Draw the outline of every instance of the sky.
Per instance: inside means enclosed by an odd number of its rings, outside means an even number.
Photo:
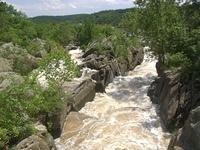
[[[90,13],[97,12],[103,10],[120,9],[133,7],[133,0],[3,0],[3,1],[13,5],[14,7],[23,12],[28,16],[31,17],[43,15],[55,15],[53,16],[60,15],[66,15],[84,13]]]

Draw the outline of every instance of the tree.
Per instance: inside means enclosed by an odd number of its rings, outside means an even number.
[[[87,45],[92,39],[92,34],[94,25],[93,21],[88,19],[89,20],[86,20],[82,25],[81,23],[79,27],[77,27],[77,31],[78,35],[77,33],[77,38],[80,43],[80,45]]]

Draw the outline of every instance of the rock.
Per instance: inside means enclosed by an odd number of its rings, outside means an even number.
[[[160,111],[159,113],[164,125],[168,130],[172,132],[177,131],[172,137],[170,143],[168,147],[169,150],[195,150],[200,149],[200,143],[199,145],[200,137],[200,81],[199,74],[194,72],[186,75],[181,75],[177,70],[177,72],[166,70],[166,67],[162,63],[158,62],[156,65],[158,74],[159,77],[154,81],[150,87],[147,95],[151,98],[152,102],[160,105]]]
[[[48,45],[46,41],[38,38],[32,40],[29,48],[28,49],[29,53],[34,56],[37,57],[42,58],[47,55],[47,54],[50,50],[51,49],[49,45]]]
[[[84,106],[86,102],[89,102],[93,100],[95,96],[95,83],[90,79],[86,79],[88,80],[84,80],[80,85],[79,83],[79,86],[75,88],[75,91],[74,89],[72,95],[73,99],[73,107],[75,110],[79,110]]]
[[[178,146],[181,150],[181,148],[185,150],[199,150],[200,148],[200,114],[200,106],[191,111],[191,112],[189,116],[182,129],[180,129],[177,133],[172,139],[170,143],[170,145],[168,149],[171,150],[177,149]]]
[[[93,54],[95,54],[96,49],[94,48],[89,48],[91,49],[87,49],[84,53],[82,57],[85,58],[90,55]]]
[[[72,44],[70,44],[64,48],[69,51],[70,50],[74,50],[78,48],[78,47]]]
[[[17,85],[21,84],[24,80],[23,77],[16,73],[12,72],[0,72],[0,91],[4,90],[10,86]]]
[[[45,119],[46,123],[51,123],[51,130],[50,132],[53,136],[55,138],[59,137],[61,133],[66,117],[72,110],[76,110],[77,111],[81,109],[85,104],[86,103],[93,100],[95,96],[95,83],[90,79],[89,79],[82,81],[78,81],[64,82],[62,86],[64,92],[66,92],[67,96],[64,100],[64,102],[61,108],[54,112],[48,114],[47,120],[46,121]]]
[[[46,127],[40,124],[38,124],[36,125],[37,133],[35,134],[30,136],[22,141],[18,144],[17,145],[14,149],[17,150],[56,150],[56,148],[53,138],[47,131]]]
[[[88,50],[89,51],[85,54],[85,58],[84,60],[85,64],[84,65],[89,68],[94,69],[99,71],[97,72],[92,75],[92,79],[96,81],[96,92],[103,92],[105,91],[105,87],[111,82],[112,82],[115,76],[124,75],[126,74],[126,72],[133,69],[139,64],[143,61],[144,54],[142,49],[139,49],[137,50],[133,48],[128,50],[129,53],[128,60],[124,60],[117,58],[117,59],[113,57],[109,54],[102,55],[92,54],[95,50],[96,49],[92,48]]]
[[[80,131],[84,124],[84,122],[83,121],[88,118],[92,118],[84,114],[77,112],[70,112],[70,113],[67,117],[65,121],[64,128],[63,126],[63,131],[60,138],[62,139],[60,140],[64,140],[68,139],[74,135],[76,135]]]
[[[159,97],[163,87],[164,82],[163,78],[159,77],[155,79],[155,80],[151,85],[148,90],[147,96],[148,95],[149,96],[153,103],[158,104],[160,103],[159,99],[160,101]]]
[[[128,64],[126,61],[121,61],[118,63],[119,71],[119,75],[123,75],[121,76],[125,75],[126,72],[129,71]],[[135,68],[133,66],[130,68]]]
[[[25,55],[27,56],[17,56],[17,54],[13,61],[13,67],[14,71],[23,75],[26,75],[27,74],[38,67],[37,60],[36,58],[29,54]]]
[[[118,76],[121,75],[121,71],[119,67],[118,61],[117,60],[113,60],[111,64],[110,62],[110,66],[112,70],[114,76]]]
[[[144,51],[142,49],[138,49],[132,48],[133,49],[128,49],[128,68],[129,70],[133,70],[136,66],[142,63],[144,56]]]
[[[4,58],[0,58],[0,72],[11,72],[12,70],[12,66],[9,61],[10,60],[8,60]]]
[[[12,69],[14,71],[23,75],[24,75],[30,72],[38,67],[37,63],[37,59],[28,53],[25,49],[21,48],[18,46],[11,43],[7,43],[0,46],[0,58],[3,58],[8,60],[10,65],[9,65]]]
[[[158,71],[160,75],[158,79],[156,79],[155,83],[154,81],[149,89],[149,90],[148,94],[153,102],[159,104],[160,106],[160,112],[161,120],[162,118],[164,124],[167,128],[168,130],[173,131],[174,129],[182,127],[189,114],[191,110],[199,105],[200,101],[200,81],[197,79],[199,78],[182,76],[177,72],[168,71],[164,71],[163,66],[162,69],[157,69],[160,71]]]
[[[108,58],[107,57],[103,55],[99,55],[99,56],[95,54],[90,54],[92,55],[88,55],[85,59],[84,57],[84,64],[85,64],[84,66],[89,68],[92,69],[99,70],[108,63],[109,63],[108,60]]]

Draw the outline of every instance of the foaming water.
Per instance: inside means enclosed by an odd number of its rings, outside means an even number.
[[[81,65],[83,62],[82,63],[82,58],[83,54],[84,54],[82,50],[78,47],[78,48],[74,50],[70,50],[69,53],[71,55],[71,59],[74,60],[75,63],[77,63],[77,65]]]
[[[166,150],[169,142],[169,134],[163,131],[160,120],[156,112],[158,110],[157,106],[152,104],[147,94],[148,87],[157,75],[155,67],[156,60],[152,58],[150,59],[148,55],[145,55],[144,62],[133,70],[129,72],[127,76],[120,76],[115,78],[113,82],[108,85],[106,89],[106,93],[97,93],[93,102],[89,102],[76,114],[71,114],[67,120],[61,136],[60,138],[56,140],[57,146],[59,150]]]
[[[84,64],[83,61],[82,57],[84,53],[83,52],[79,47],[78,48],[74,50],[70,50],[69,53],[71,55],[71,59],[78,65],[82,65]],[[80,78],[76,78],[75,80],[83,80],[89,78],[91,78],[91,75],[95,73],[96,72],[98,71],[93,69],[92,69],[85,67],[81,69],[82,74]]]

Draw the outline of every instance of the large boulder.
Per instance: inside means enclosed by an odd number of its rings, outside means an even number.
[[[63,90],[67,95],[61,108],[54,112],[48,114],[48,116],[45,121],[48,125],[50,122],[51,126],[51,130],[50,131],[52,135],[56,138],[60,136],[66,117],[72,110],[76,110],[77,111],[81,109],[85,104],[86,103],[93,100],[95,96],[95,83],[90,79],[89,79],[82,81],[78,81],[76,80],[68,82],[64,82],[62,86]]]
[[[67,116],[63,129],[63,131],[60,138],[65,141],[67,139],[68,139],[74,135],[78,134],[78,133],[81,129],[83,127],[84,123],[83,121],[88,118],[92,118],[91,117],[81,113],[77,112],[69,112],[71,113]]]
[[[142,63],[144,55],[144,51],[142,49],[138,49],[133,48],[129,49],[128,50],[128,68],[129,70],[133,70],[135,67],[141,63]]]
[[[28,48],[29,53],[34,56],[37,57],[41,58],[45,56],[50,50],[51,49],[48,43],[44,40],[37,38],[35,40],[34,38],[31,42],[30,46]]]
[[[79,84],[79,86],[74,89],[72,94],[73,100],[73,107],[75,110],[79,110],[88,102],[92,101],[94,99],[95,95],[95,83],[90,79],[86,80],[85,80]]]
[[[38,67],[37,63],[37,59],[31,55],[24,49],[11,43],[7,43],[0,46],[0,58],[3,58],[7,60],[6,63],[7,67],[9,62],[9,70],[11,70],[11,67],[13,71],[19,73],[23,75],[28,73],[32,71],[34,69]]]
[[[187,120],[184,125],[182,129],[180,129],[177,133],[171,140],[170,144],[168,148],[169,150],[173,150],[177,148],[178,146],[180,149],[187,150],[199,150],[200,148],[200,106],[191,111],[191,112],[188,119]]]
[[[46,127],[40,124],[38,124],[34,127],[36,127],[37,133],[33,135],[30,136],[22,141],[18,144],[17,145],[14,149],[17,150],[56,150],[56,148],[53,138],[47,131]]]
[[[4,58],[0,58],[0,72],[8,72],[12,71],[12,64],[11,66],[10,61]]]
[[[10,86],[17,85],[21,84],[24,80],[23,77],[18,74],[14,72],[0,72],[0,91],[2,91],[9,87]]]

